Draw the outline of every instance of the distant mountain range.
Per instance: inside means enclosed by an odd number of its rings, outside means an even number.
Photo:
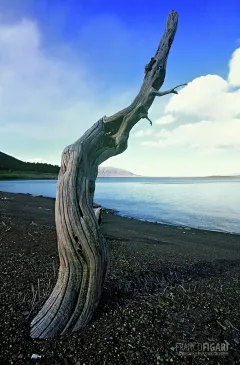
[[[233,174],[231,175],[217,175],[207,176],[210,178],[239,178],[240,176],[240,174]]]
[[[138,177],[140,176],[133,173],[122,169],[111,167],[104,167],[100,166],[98,172],[98,177]]]
[[[54,165],[43,163],[38,163],[26,162],[22,161],[0,151],[0,175],[2,173],[8,172],[8,175],[15,172],[30,173],[34,173],[38,174],[38,178],[40,173],[47,174],[58,175],[60,167],[58,165]],[[99,169],[98,177],[135,177],[139,176],[125,170],[112,167],[104,167],[100,166]]]

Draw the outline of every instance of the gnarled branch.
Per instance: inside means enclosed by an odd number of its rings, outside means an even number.
[[[166,29],[155,55],[145,69],[145,75],[140,91],[134,100],[128,107],[109,117],[105,116],[97,122],[78,140],[63,151],[60,173],[58,179],[55,209],[55,214],[60,264],[57,282],[50,296],[31,324],[31,337],[36,338],[44,338],[53,337],[81,329],[89,322],[99,301],[108,265],[108,256],[106,243],[99,226],[101,220],[100,215],[100,210],[93,210],[93,199],[95,188],[95,182],[98,172],[98,166],[105,160],[126,150],[129,134],[134,125],[142,118],[146,118],[151,122],[148,117],[148,111],[156,97],[172,93],[176,93],[175,88],[161,93],[158,91],[164,82],[168,55],[177,29],[178,16],[175,11],[171,11],[168,17]]]

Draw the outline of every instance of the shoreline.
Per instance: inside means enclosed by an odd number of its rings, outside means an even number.
[[[31,356],[36,353],[42,357],[39,364],[64,365],[84,364],[89,365],[163,364],[171,363],[178,365],[186,362],[177,351],[176,343],[229,343],[229,351],[221,358],[203,353],[190,359],[192,365],[222,363],[237,364],[240,360],[240,314],[239,310],[240,294],[239,286],[240,278],[240,236],[223,233],[193,229],[183,231],[177,227],[151,223],[122,217],[105,210],[100,228],[106,240],[110,258],[108,272],[99,304],[93,318],[85,328],[69,336],[45,341],[33,340],[29,338],[29,324],[50,294],[56,281],[58,270],[58,252],[54,212],[55,208],[55,199],[29,195],[0,192],[0,276],[3,280],[0,289],[1,304],[0,309],[0,317],[5,319],[0,322],[0,331],[2,335],[0,346],[0,364],[32,364]]]
[[[134,217],[127,216],[120,213],[120,211],[114,209],[110,209],[99,205],[99,207],[102,207],[102,209],[107,210],[108,210],[113,214],[120,217],[132,220],[143,222],[160,225],[165,226],[175,227],[179,229],[192,230],[208,232],[222,233],[224,234],[240,236],[240,233],[232,232],[223,230],[198,228],[191,226],[178,225],[176,224],[165,222],[157,221],[153,221],[145,219],[142,219]]]
[[[15,173],[10,174],[8,173],[0,173],[0,181],[4,181],[27,180],[56,180],[58,179],[58,175],[55,175],[51,173],[42,173],[38,175],[37,173],[28,173],[26,172],[25,174],[21,172],[17,172]]]
[[[171,227],[184,230],[191,230],[207,232],[211,232],[224,234],[236,236],[240,236],[240,233],[232,232],[223,230],[198,228],[191,226],[179,225],[171,223],[165,222],[155,221],[151,221],[146,219],[142,219],[125,215],[121,214],[121,212],[116,209],[108,208],[104,207],[94,201],[94,206],[95,208],[100,207],[106,212],[111,214],[125,219],[148,223],[156,225]],[[55,202],[56,198],[52,197],[46,197],[42,195],[36,195],[28,193],[11,193],[5,192],[0,190],[0,194],[4,194],[21,195],[31,196],[35,198],[37,197],[38,198],[51,199]]]

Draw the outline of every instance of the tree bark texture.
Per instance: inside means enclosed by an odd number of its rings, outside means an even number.
[[[109,117],[105,116],[98,121],[77,141],[64,149],[62,156],[61,167],[58,179],[55,212],[55,216],[60,264],[57,282],[50,296],[31,324],[31,337],[44,339],[66,334],[84,328],[91,319],[100,299],[108,264],[108,252],[106,243],[99,226],[99,209],[93,210],[93,200],[96,180],[98,172],[98,166],[107,159],[126,150],[130,131],[140,119],[145,118],[151,122],[148,117],[148,111],[156,96],[161,96],[172,93],[177,93],[176,89],[179,85],[172,89],[163,92],[159,92],[165,78],[167,59],[177,29],[178,17],[176,11],[171,11],[168,17],[166,29],[155,55],[145,67],[145,75],[140,91],[131,104],[124,109]]]

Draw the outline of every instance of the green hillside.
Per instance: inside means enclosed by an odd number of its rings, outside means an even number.
[[[43,163],[36,163],[24,162],[9,155],[2,152],[0,152],[0,180],[21,179],[57,179],[60,168],[60,166]],[[104,167],[100,166],[98,172],[98,177],[137,177],[139,176],[125,170],[112,167]]]
[[[56,179],[59,172],[60,166],[43,163],[37,163],[25,162],[15,158],[0,151],[0,180],[11,179]]]

